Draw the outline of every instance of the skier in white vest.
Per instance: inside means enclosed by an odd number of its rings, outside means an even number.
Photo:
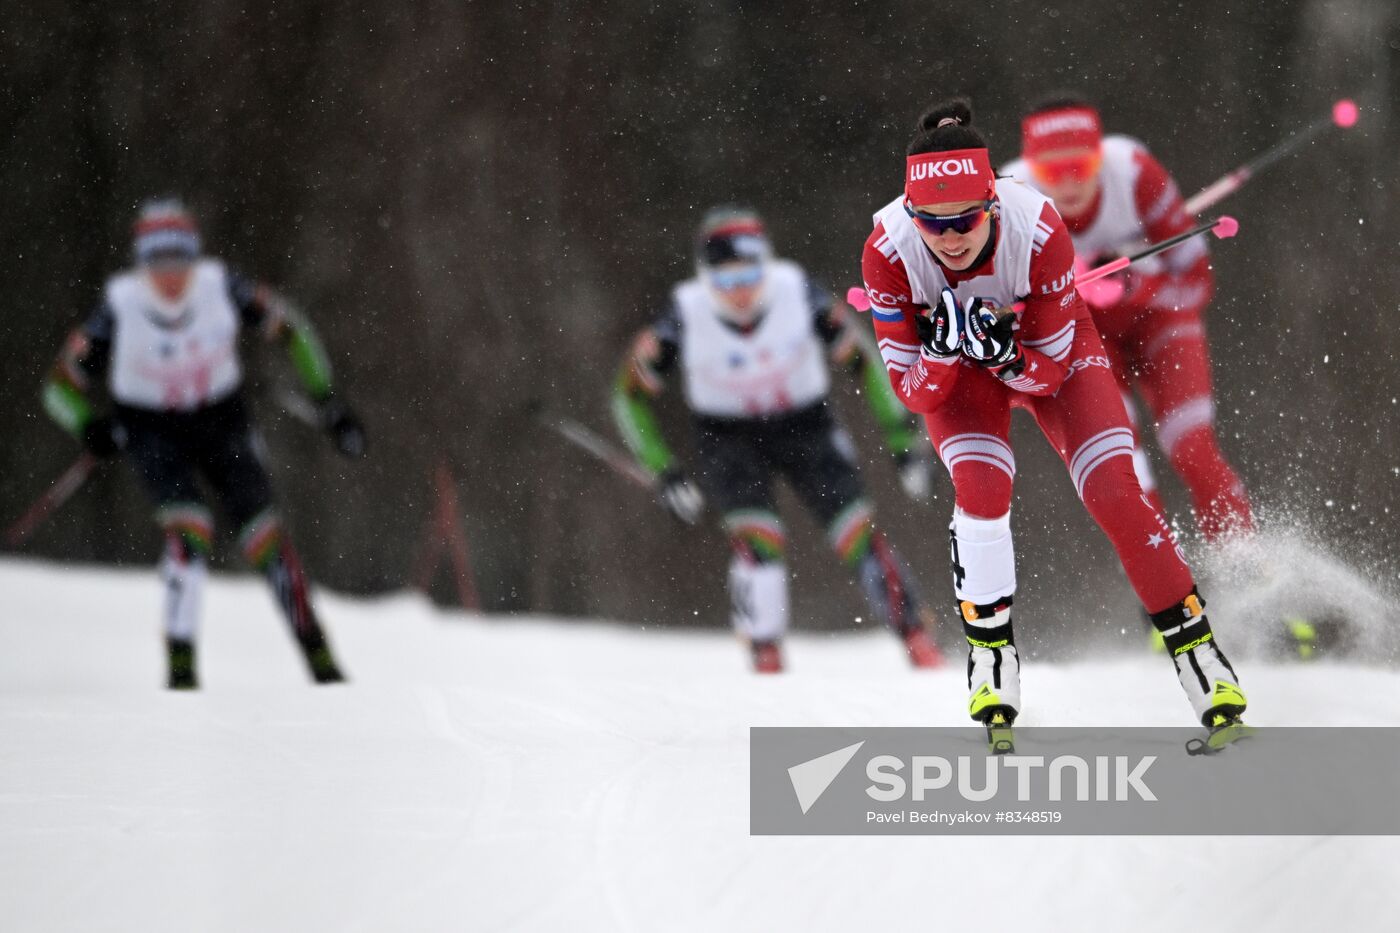
[[[707,213],[696,240],[697,275],[675,286],[669,307],[638,335],[615,386],[613,412],[618,428],[639,462],[656,476],[661,503],[676,517],[690,526],[700,521],[705,493],[716,504],[733,547],[729,576],[733,627],[749,642],[756,672],[782,671],[781,641],[789,624],[785,532],[775,506],[773,480],[782,475],[827,530],[829,542],[860,584],[873,617],[900,638],[914,667],[934,667],[942,660],[925,626],[933,618],[916,593],[904,565],[876,526],[856,468],[854,443],[829,410],[830,360],[853,369],[862,379],[865,394],[897,463],[905,491],[913,498],[927,498],[930,460],[909,417],[891,391],[873,346],[867,349],[830,294],[811,283],[800,265],[773,256],[761,218],[749,209],[725,207]],[[698,488],[680,469],[657,427],[650,399],[662,390],[664,376],[678,369],[696,429]]]
[[[160,567],[166,590],[164,621],[170,689],[195,689],[198,685],[195,648],[199,611],[212,540],[213,518],[195,481],[201,475],[238,531],[242,555],[267,578],[317,684],[344,680],[309,600],[304,572],[274,508],[272,489],[242,390],[242,368],[237,341],[246,329],[286,346],[302,382],[342,455],[362,457],[366,439],[360,422],[332,388],[329,361],[308,321],[270,288],[229,271],[221,261],[201,255],[201,237],[194,219],[178,200],[162,199],[144,203],[133,227],[134,267],[108,279],[96,311],[68,338],[44,388],[44,404],[50,416],[100,458],[125,453],[153,502],[166,543]],[[90,392],[95,381],[104,381],[111,411],[100,415]]]

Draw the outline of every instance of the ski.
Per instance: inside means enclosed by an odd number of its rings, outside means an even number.
[[[989,748],[993,755],[1001,755],[1014,753],[1014,738],[1012,721],[1003,710],[996,710],[988,715],[984,722],[986,728]]]
[[[1209,734],[1204,738],[1195,738],[1188,741],[1185,746],[1188,754],[1194,756],[1213,755],[1238,742],[1254,735],[1257,730],[1248,726],[1237,717],[1227,719],[1209,729]]]
[[[194,643],[190,641],[166,637],[169,673],[167,687],[172,690],[197,690],[199,685],[196,668]]]

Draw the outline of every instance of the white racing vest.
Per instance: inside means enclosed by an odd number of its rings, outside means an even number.
[[[795,262],[774,259],[767,264],[763,296],[765,312],[756,330],[743,335],[722,321],[717,298],[699,278],[679,283],[673,292],[680,320],[680,356],[686,401],[693,413],[726,418],[766,416],[804,408],[826,398],[831,384],[823,343],[816,329],[808,299],[806,275]]]
[[[240,316],[230,297],[227,271],[221,262],[201,258],[193,267],[191,282],[180,303],[178,315],[167,315],[156,309],[162,302],[141,271],[127,271],[108,280],[104,295],[113,320],[112,345],[108,384],[114,401],[141,409],[189,411],[223,399],[240,386],[242,376],[236,345],[240,329]]]
[[[1102,162],[1099,175],[1100,199],[1097,214],[1088,228],[1078,233],[1070,232],[1076,254],[1089,260],[1103,254],[1129,255],[1148,245],[1145,235],[1143,219],[1138,215],[1135,193],[1140,167],[1135,158],[1137,153],[1144,150],[1142,144],[1133,138],[1121,135],[1109,135],[1101,140]],[[1034,180],[1026,160],[1019,159],[1003,167],[1003,172],[1033,187]],[[1163,268],[1159,257],[1150,257],[1134,265],[1145,274],[1160,273]]]
[[[995,184],[1000,210],[992,274],[975,276],[952,288],[963,305],[975,297],[998,307],[1008,307],[1031,293],[1029,277],[1032,260],[1053,232],[1040,218],[1048,199],[1028,187],[1013,180],[998,178]],[[902,194],[874,215],[876,223],[882,224],[888,240],[904,264],[914,302],[931,306],[936,303],[942,289],[949,285],[941,267],[932,257],[903,206],[905,199]],[[877,248],[886,249],[882,242]]]

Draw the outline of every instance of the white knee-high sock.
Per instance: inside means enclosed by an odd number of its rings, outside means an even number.
[[[959,600],[985,605],[1014,594],[1016,587],[1015,562],[1009,512],[996,519],[982,519],[956,509],[950,526],[955,580],[955,593]]]
[[[732,623],[736,631],[754,641],[771,641],[780,639],[786,632],[789,615],[789,596],[786,578],[785,564],[781,562],[758,563],[737,554],[731,561],[729,572],[729,587],[731,599]]]
[[[202,556],[177,554],[167,551],[161,562],[160,574],[166,590],[165,599],[165,630],[168,637],[177,641],[194,642],[197,635],[203,588],[208,575],[207,564]]]

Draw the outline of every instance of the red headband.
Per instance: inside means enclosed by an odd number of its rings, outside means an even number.
[[[197,227],[192,218],[182,214],[163,214],[137,220],[133,225],[133,234],[138,237],[161,231],[175,231],[193,233],[197,233]]]
[[[1099,115],[1093,107],[1077,106],[1041,112],[1025,117],[1022,122],[1022,156],[1033,159],[1044,153],[1064,149],[1087,148],[1097,149],[1100,143],[1102,132]]]
[[[916,206],[930,204],[993,199],[995,192],[995,176],[990,163],[988,152],[985,148],[978,148],[911,155],[907,158],[906,195],[911,204]]]
[[[742,219],[725,223],[720,226],[705,231],[702,238],[706,240],[717,238],[744,235],[767,236],[762,222],[755,220]]]

